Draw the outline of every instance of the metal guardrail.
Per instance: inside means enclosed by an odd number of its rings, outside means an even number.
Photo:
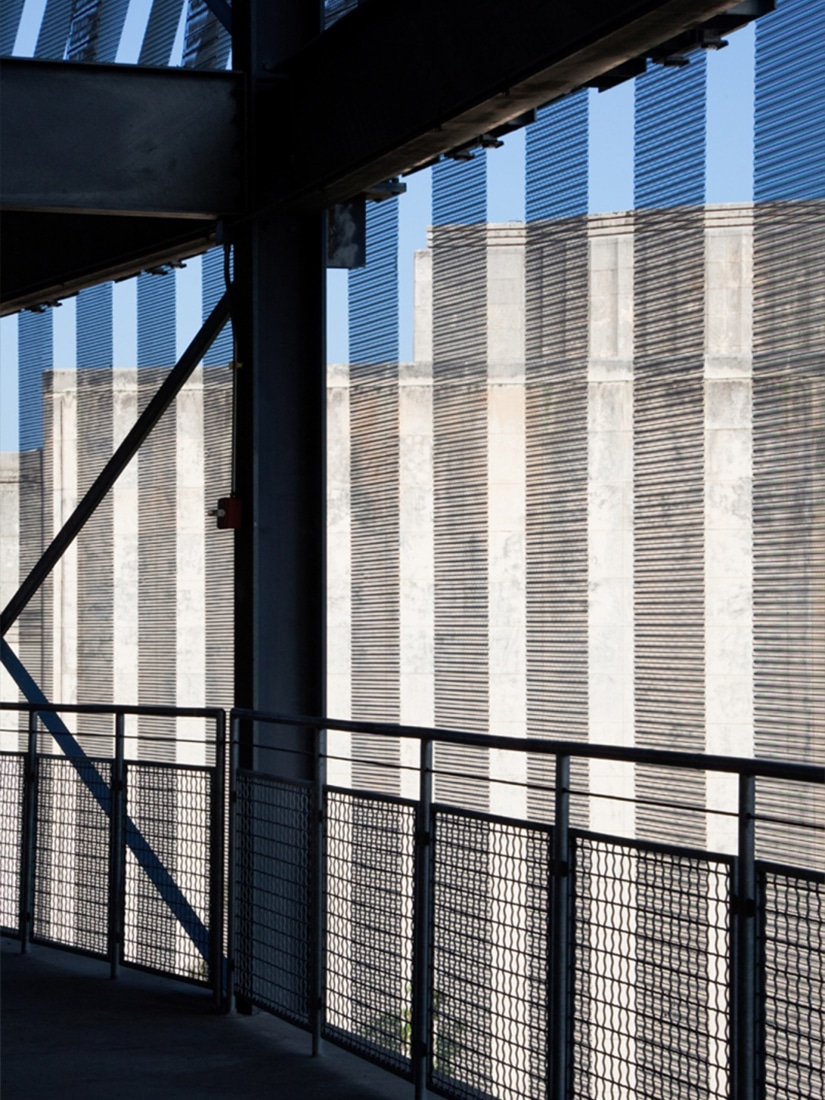
[[[758,814],[755,793],[760,779],[804,786],[822,782],[823,770],[805,765],[566,742],[548,742],[235,710],[232,714],[231,902],[235,995],[310,1030],[315,1048],[324,1037],[413,1081],[417,1095],[504,1100],[605,1096],[751,1099],[822,1096],[823,965],[819,947],[825,926],[825,875],[756,858],[756,829],[776,825],[775,816]],[[736,778],[735,806],[700,811],[729,818],[736,844],[731,852],[605,833],[573,826],[570,800],[607,796],[583,789],[574,776],[584,759],[644,767],[721,773]],[[441,780],[455,781],[436,761],[444,744],[547,758],[555,766],[546,792],[550,820],[531,820],[471,809],[438,798]],[[361,759],[370,738],[376,746],[372,775],[407,772],[402,788],[418,787],[413,797],[327,782],[327,769],[348,753],[327,743],[337,733],[358,736]],[[284,779],[277,759],[287,753],[293,773],[297,728],[315,743],[314,753],[303,761],[307,779]],[[402,750],[387,764],[387,741],[417,743],[417,759]],[[646,799],[645,810],[669,807],[674,797],[663,781],[661,801]],[[786,824],[821,834],[821,823],[789,819]],[[512,783],[505,768],[489,784]]]
[[[223,1003],[223,955],[225,835],[225,712],[217,709],[0,703],[0,715],[18,712],[27,716],[24,749],[0,751],[0,862],[4,872],[0,889],[0,923],[5,933],[19,938],[23,952],[31,941],[108,959],[113,977],[123,964],[211,987],[217,1004]],[[189,739],[151,728],[153,724],[181,723],[198,720],[199,736]],[[84,732],[71,733],[62,717],[72,715],[87,726]],[[144,729],[127,731],[128,718],[138,718]],[[181,763],[175,753],[201,758],[199,762]],[[110,730],[101,729],[101,719],[111,721]]]
[[[224,711],[210,709],[0,704],[0,711],[27,715],[0,755],[0,924],[26,947],[31,940],[108,959],[113,976],[125,964],[209,986],[221,1006],[233,995],[309,1030],[315,1051],[328,1039],[412,1081],[416,1092],[476,1100],[607,1097],[769,1100],[822,1096],[824,875],[818,870],[759,857],[760,829],[793,828],[797,836],[823,834],[799,797],[792,817],[760,812],[759,784],[781,782],[800,792],[822,783],[823,771],[806,765],[361,723],[233,710],[229,775],[230,847],[225,852]],[[728,775],[736,790],[729,806],[692,805],[672,778],[684,772]],[[727,851],[679,841],[678,815],[718,816],[729,825]],[[581,771],[589,765],[645,770],[644,797]],[[600,799],[616,809],[615,829],[596,828],[578,805]],[[490,805],[478,767],[478,747],[491,751]],[[657,812],[666,820],[670,841],[645,834]],[[186,739],[177,724],[198,721],[197,735]],[[639,812],[635,826],[627,828],[627,806]],[[519,811],[500,813],[509,798]]]

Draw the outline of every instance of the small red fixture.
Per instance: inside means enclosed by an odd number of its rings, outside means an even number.
[[[242,502],[240,498],[233,496],[218,499],[217,507],[209,510],[209,514],[216,517],[218,529],[237,529],[241,527],[242,515]]]

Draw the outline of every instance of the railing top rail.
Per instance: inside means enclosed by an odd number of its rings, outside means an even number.
[[[223,708],[211,707],[202,708],[155,705],[90,704],[34,703],[26,701],[16,702],[0,701],[0,711],[89,714],[130,715],[154,717],[205,718],[216,720],[226,717]]]
[[[617,746],[565,740],[547,740],[535,738],[519,738],[416,726],[291,715],[235,707],[229,714],[233,724],[240,720],[262,721],[269,724],[404,738],[554,756],[562,755],[686,769],[711,771],[813,783],[825,783],[825,768],[810,764],[669,750],[651,749],[635,746]]]

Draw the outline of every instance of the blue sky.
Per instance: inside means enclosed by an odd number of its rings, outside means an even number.
[[[750,201],[753,193],[753,88],[754,24],[731,36],[729,47],[708,56],[707,160],[706,164],[707,202]],[[631,208],[633,191],[633,81],[604,93],[591,92],[589,207],[591,214]],[[403,362],[412,357],[413,254],[426,246],[426,234],[431,215],[430,172],[425,170],[407,178],[407,193],[400,199],[399,226],[400,355]],[[508,135],[502,148],[488,152],[488,220],[500,222],[524,219],[524,131]],[[0,320],[0,451],[17,449],[17,320],[13,317]],[[196,258],[168,279],[175,279],[177,307],[177,346],[180,353],[200,325],[200,258]],[[327,358],[332,362],[347,362],[347,272],[330,271],[327,282]],[[134,365],[136,358],[135,281],[131,280],[114,286],[114,357],[116,366]],[[71,368],[75,365],[75,303],[71,298],[54,312],[55,366]],[[150,10],[150,0],[131,0],[117,59],[124,64],[135,62]],[[14,53],[32,56],[45,0],[27,0]],[[182,20],[171,58],[180,59],[183,43]]]
[[[753,23],[730,37],[728,47],[708,55],[707,159],[706,164],[707,202],[712,203],[751,201],[753,193],[753,107],[754,29]],[[630,81],[604,93],[590,92],[589,212],[598,213],[630,209],[633,204],[633,151],[634,83]],[[426,231],[431,211],[429,170],[406,178],[408,191],[400,200],[399,282],[400,304],[400,357],[403,362],[412,358],[412,278],[414,250],[426,248]],[[524,220],[524,131],[508,135],[502,148],[487,153],[488,218],[492,223]],[[328,277],[328,310],[327,345],[329,362],[347,361],[346,272],[332,270]]]

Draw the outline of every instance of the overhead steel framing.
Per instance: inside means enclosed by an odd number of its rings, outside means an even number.
[[[319,211],[468,144],[584,84],[606,86],[639,65],[709,27],[730,30],[772,6],[761,0],[732,5],[729,0],[585,0],[578,4],[452,0],[385,0],[365,3],[322,33],[320,3],[310,0],[302,34],[278,36],[252,68],[239,47],[249,25],[256,43],[264,41],[253,3],[235,2],[233,74],[7,58],[0,67],[4,108],[0,124],[4,169],[0,186],[0,215],[6,241],[0,271],[3,313],[57,299],[107,278],[126,276],[158,263],[195,254],[213,245],[218,218],[259,217],[265,209]],[[270,4],[297,26],[301,1]],[[122,219],[113,224],[89,219],[102,214]],[[250,177],[249,150],[259,153]],[[34,237],[40,246],[33,251],[24,246]],[[129,225],[123,215],[141,219]]]

